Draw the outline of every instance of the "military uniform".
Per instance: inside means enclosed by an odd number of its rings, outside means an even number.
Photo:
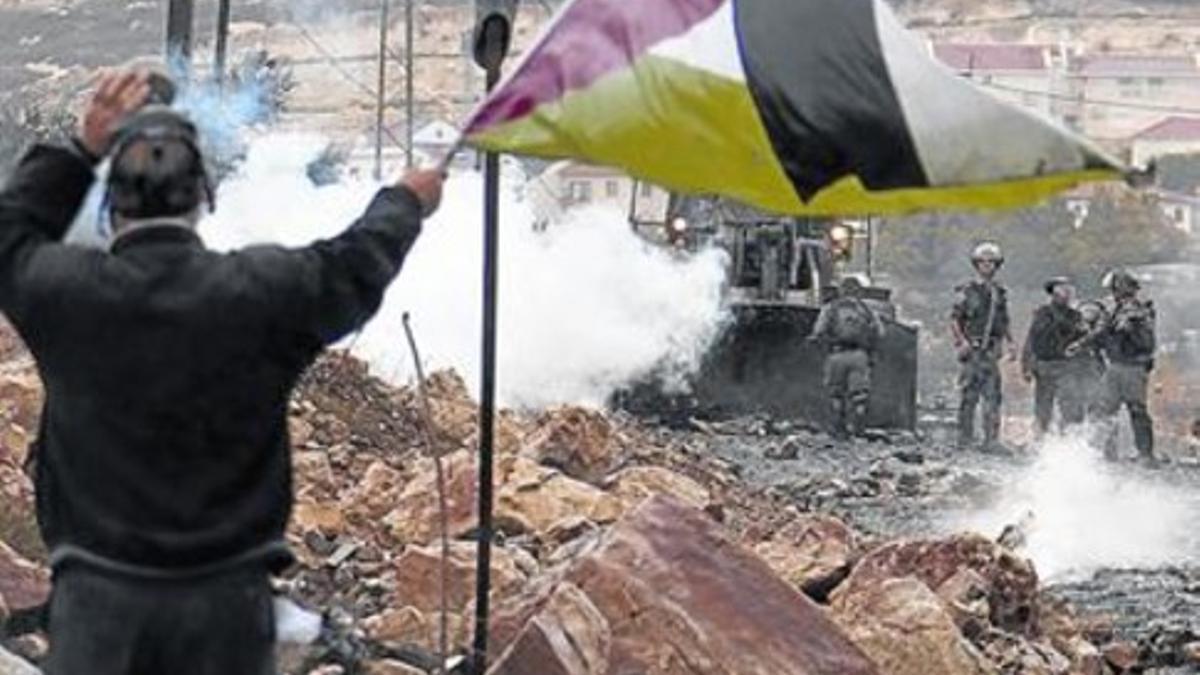
[[[1095,343],[1084,338],[1076,342],[1073,352],[1068,358],[1066,371],[1060,390],[1065,406],[1078,406],[1085,420],[1096,410],[1106,365],[1102,351]],[[1095,333],[1108,320],[1100,303],[1092,303],[1098,310],[1097,316],[1091,321],[1082,310],[1080,332],[1085,336]]]
[[[840,297],[827,304],[822,310],[813,331],[813,338],[827,342],[830,346],[830,353],[825,363],[824,382],[833,415],[834,432],[839,435],[860,432],[865,422],[869,404],[871,377],[871,356],[884,332],[882,321],[861,299],[854,297]]]
[[[1002,400],[1001,377],[998,363],[1003,343],[1009,333],[1010,321],[1005,287],[993,282],[975,280],[956,287],[959,297],[953,308],[952,318],[969,344],[959,355],[961,366],[959,377],[960,401],[958,417],[959,444],[965,446],[973,442],[975,410],[982,399],[982,419],[984,442],[990,445],[998,440],[1000,428],[1000,409]]]
[[[1104,452],[1110,458],[1116,457],[1116,416],[1122,406],[1128,408],[1135,445],[1142,457],[1153,458],[1154,437],[1153,424],[1147,405],[1147,393],[1149,374],[1153,368],[1156,347],[1155,310],[1152,302],[1130,298],[1115,303],[1098,337],[1097,344],[1106,357],[1108,365],[1103,377],[1096,407],[1097,414],[1105,420]]]
[[[1080,312],[1065,304],[1050,302],[1035,310],[1022,355],[1022,365],[1024,372],[1032,374],[1035,380],[1035,418],[1039,433],[1045,433],[1050,427],[1056,401],[1059,408],[1063,426],[1082,423],[1085,414],[1084,399],[1070,390],[1072,369],[1078,366],[1066,353],[1068,347],[1085,335]]]

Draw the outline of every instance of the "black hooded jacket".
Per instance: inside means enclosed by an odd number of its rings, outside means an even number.
[[[263,245],[231,253],[210,252],[194,232],[180,226],[150,226],[119,237],[110,252],[60,244],[93,181],[92,167],[75,152],[41,145],[27,154],[0,195],[0,305],[35,357],[47,393],[38,440],[36,481],[38,518],[54,563],[76,557],[139,569],[170,571],[198,570],[243,561],[269,562],[287,551],[281,543],[292,505],[290,452],[286,420],[288,397],[299,376],[325,346],[363,325],[375,312],[420,231],[421,209],[417,198],[404,187],[380,190],[361,218],[339,236],[297,249]]]

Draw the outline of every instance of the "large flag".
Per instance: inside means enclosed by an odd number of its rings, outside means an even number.
[[[919,209],[1011,207],[1034,202],[1084,181],[1119,178],[1125,168],[1079,135],[991,96],[937,62],[881,0],[571,0],[520,62],[473,114],[464,131],[464,142],[484,149],[546,157],[569,158],[619,167],[633,175],[680,191],[722,194],[774,212],[815,215],[900,213]]]

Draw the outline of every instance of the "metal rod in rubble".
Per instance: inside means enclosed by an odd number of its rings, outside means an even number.
[[[385,117],[387,48],[389,16],[389,0],[382,0],[381,6],[380,29],[380,41],[378,57],[378,85],[376,91],[376,131],[373,175],[376,181],[382,180],[382,153]]]
[[[423,419],[422,428],[425,443],[433,459],[436,473],[441,553],[439,580],[440,611],[439,616],[439,666],[438,673],[444,672],[449,654],[448,635],[448,585],[449,573],[448,569],[450,552],[449,541],[448,506],[445,475],[442,459],[443,453],[435,440],[432,409],[429,400],[424,373],[417,344],[410,323],[410,315],[405,311],[402,318],[406,336],[414,362]]]

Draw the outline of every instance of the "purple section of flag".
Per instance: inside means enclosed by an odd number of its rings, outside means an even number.
[[[557,100],[569,91],[586,88],[603,75],[628,66],[655,44],[684,33],[691,27],[711,15],[723,4],[735,0],[574,0],[505,85],[495,91],[479,110],[466,129],[467,135],[525,116],[540,105]]]

